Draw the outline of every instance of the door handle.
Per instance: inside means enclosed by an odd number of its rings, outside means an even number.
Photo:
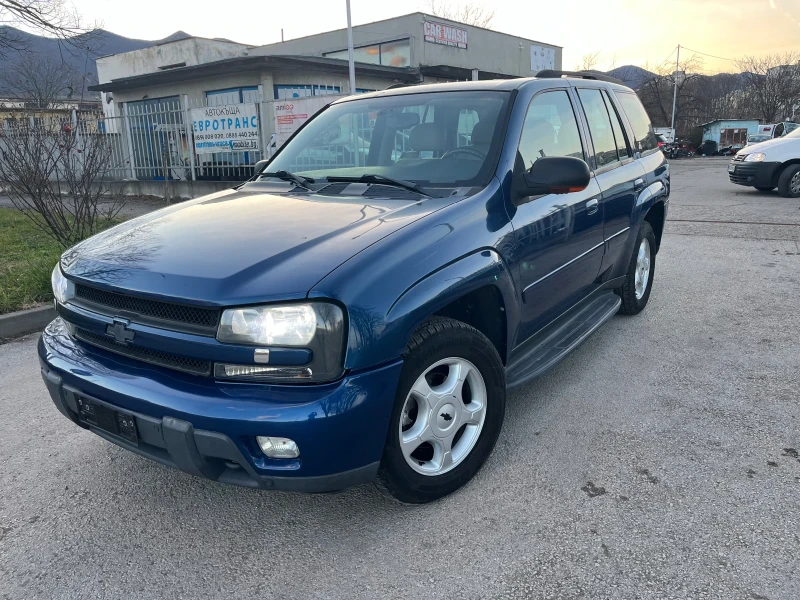
[[[639,178],[634,181],[634,190],[639,191],[637,190],[641,190],[644,186],[645,182],[642,178]]]
[[[591,215],[597,212],[599,207],[599,202],[597,198],[589,200],[586,204],[587,215]]]

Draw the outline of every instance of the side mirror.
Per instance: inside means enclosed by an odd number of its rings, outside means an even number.
[[[254,166],[254,174],[259,174],[264,168],[268,163],[270,161],[267,159],[263,159],[258,161],[257,162]]]
[[[589,184],[591,175],[587,163],[581,159],[570,157],[543,157],[536,160],[530,169],[523,173],[518,190],[521,196],[529,196],[551,194],[563,194],[585,190]]]

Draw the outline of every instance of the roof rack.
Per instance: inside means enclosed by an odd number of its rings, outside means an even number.
[[[586,71],[561,71],[548,69],[540,71],[534,76],[538,78],[560,78],[563,76],[594,80],[603,81],[620,85],[626,85],[622,81],[616,78],[596,72]]]

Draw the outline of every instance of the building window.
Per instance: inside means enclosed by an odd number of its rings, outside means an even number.
[[[311,85],[299,84],[301,85],[274,85],[274,95],[275,99],[288,99],[333,94],[337,94],[341,91],[339,86]]]
[[[207,106],[218,106],[232,104],[259,102],[258,86],[250,86],[248,87],[242,87],[211,91],[206,92],[206,102]]]
[[[411,50],[410,43],[410,39],[406,39],[398,40],[354,48],[354,61],[362,63],[396,67],[406,67],[410,66],[411,60],[410,54]],[[324,57],[344,60],[349,60],[348,49],[323,54]]]

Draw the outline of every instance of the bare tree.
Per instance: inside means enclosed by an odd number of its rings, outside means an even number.
[[[46,118],[32,114],[28,117],[17,120],[11,128],[5,130],[0,140],[0,181],[13,205],[27,216],[37,226],[66,248],[100,230],[106,221],[116,216],[123,205],[117,201],[107,201],[107,177],[111,162],[111,151],[106,136],[92,127],[90,120],[80,120],[75,123],[55,118]]]
[[[656,68],[652,76],[645,80],[639,89],[639,96],[655,126],[670,126],[672,119],[672,106],[676,79],[677,81],[677,97],[675,113],[675,128],[687,135],[695,124],[701,100],[698,94],[697,85],[698,81],[701,76],[698,72],[702,67],[702,60],[698,57],[694,56],[680,63],[677,72],[665,65]],[[649,69],[645,64],[645,70]]]
[[[581,62],[576,65],[575,70],[578,71],[588,71],[595,70],[599,64],[600,50],[595,52],[586,54],[582,57]]]
[[[74,68],[57,55],[47,54],[22,53],[18,56],[17,60],[8,66],[5,72],[0,77],[9,93],[14,98],[25,102],[30,108],[39,109],[48,109],[65,100],[69,100],[80,96],[83,82]]]
[[[800,101],[800,53],[794,52],[759,57],[748,56],[737,62],[740,69],[744,92],[752,111],[767,124],[793,117],[795,105]]]
[[[440,2],[437,0],[426,0],[426,6],[432,15],[441,17],[445,19],[479,27],[490,29],[496,12],[476,3],[470,2],[455,5],[445,2]]]
[[[70,44],[73,38],[97,30],[98,24],[86,25],[73,7],[64,0],[0,0],[0,22],[7,26],[0,29],[0,57],[6,57],[11,53],[27,49],[27,39],[19,30],[30,31],[60,40]]]

